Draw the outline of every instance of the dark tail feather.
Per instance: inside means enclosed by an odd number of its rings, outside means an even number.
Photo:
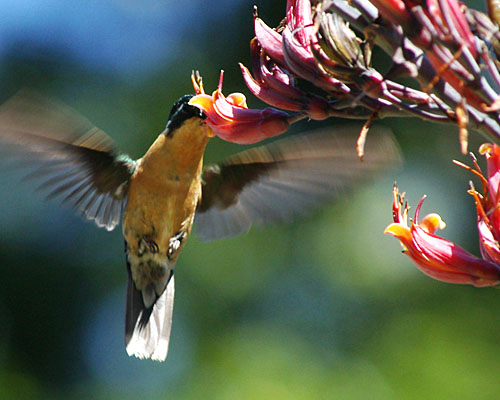
[[[174,281],[173,270],[166,288],[151,308],[145,308],[141,291],[137,290],[129,272],[128,277],[126,313],[125,332],[127,354],[132,355],[142,359],[147,358],[163,362],[166,358],[168,351],[171,328],[174,299]]]

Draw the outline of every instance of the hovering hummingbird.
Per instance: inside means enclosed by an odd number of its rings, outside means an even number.
[[[85,217],[108,230],[113,230],[122,220],[128,279],[125,326],[126,350],[129,355],[164,361],[168,351],[174,300],[174,266],[195,222],[198,237],[206,241],[234,236],[246,232],[254,222],[259,225],[284,221],[337,195],[361,180],[370,178],[376,172],[394,164],[399,160],[399,150],[388,131],[372,132],[363,163],[355,154],[355,130],[311,132],[239,153],[219,164],[203,168],[203,155],[207,144],[213,135],[202,111],[189,104],[190,95],[180,98],[172,107],[166,126],[142,158],[135,160],[116,151],[109,137],[84,118],[62,105],[32,94],[13,97],[0,108],[0,142],[34,169],[28,176],[42,180],[41,187],[49,191],[49,197],[58,197]]]

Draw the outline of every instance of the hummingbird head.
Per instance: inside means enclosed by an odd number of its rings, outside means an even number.
[[[193,117],[197,117],[202,119],[206,119],[207,117],[200,109],[192,105],[188,104],[193,95],[184,95],[179,99],[175,102],[170,112],[166,128],[163,133],[168,137],[172,135],[174,131],[180,127],[185,121]]]

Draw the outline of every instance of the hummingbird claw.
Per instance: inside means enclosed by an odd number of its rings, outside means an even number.
[[[143,236],[142,240],[141,238],[141,242],[142,242],[149,248],[150,252],[154,254],[159,252],[159,247],[157,243],[149,236]]]

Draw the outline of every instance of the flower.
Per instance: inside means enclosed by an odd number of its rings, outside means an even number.
[[[249,71],[243,64],[239,64],[246,84],[252,93],[261,100],[271,105],[285,110],[302,112],[312,119],[319,120],[326,119],[329,115],[328,111],[329,107],[328,101],[323,97],[302,91],[293,85],[293,78],[277,64],[273,63],[267,55],[262,50],[257,40],[253,39],[251,42],[251,48],[254,79]]]
[[[397,187],[393,188],[393,216],[394,222],[387,227],[384,233],[389,234],[399,239],[403,247],[403,252],[408,255],[422,272],[435,279],[449,283],[468,284],[478,287],[497,285],[500,281],[500,268],[495,262],[476,257],[454,243],[434,234],[439,229],[444,229],[445,225],[440,216],[434,213],[426,216],[419,223],[419,213],[425,196],[420,200],[415,213],[415,220],[411,222],[409,228],[407,221],[408,205],[404,201],[404,194],[399,195]]]
[[[223,71],[221,71],[218,88],[210,95],[205,94],[200,75],[192,75],[193,84],[197,95],[190,100],[189,104],[197,107],[203,111],[207,117],[205,121],[212,130],[215,135],[227,141],[242,144],[251,144],[284,133],[289,127],[290,123],[294,121],[295,116],[290,116],[285,112],[269,107],[261,110],[253,109],[248,109],[245,96],[240,93],[233,93],[225,97],[222,92]]]
[[[480,240],[480,248],[483,258],[500,265],[500,247],[499,243],[500,233],[500,194],[499,190],[500,186],[500,147],[495,144],[485,143],[479,149],[480,154],[484,155],[487,161],[487,178],[485,178],[475,159],[474,160],[475,170],[458,162],[454,163],[463,166],[478,176],[481,180],[483,188],[483,194],[479,193],[472,184],[468,192],[474,197],[477,213],[477,221]]]
[[[317,58],[328,59],[318,44],[314,31],[315,30],[312,15],[311,3],[307,0],[288,0],[286,11],[286,25],[278,31],[271,28],[262,21],[254,9],[254,23],[255,39],[251,45],[254,66],[253,70],[258,82],[261,68],[258,64],[274,64],[281,70],[285,70],[290,74],[310,82],[328,93],[334,93],[341,95],[351,91],[347,86],[331,74],[323,70],[317,62]],[[255,57],[256,52],[262,53],[262,57]],[[293,87],[293,80],[287,83],[288,86]],[[247,75],[244,79],[250,88]]]
[[[253,20],[255,36],[251,41],[252,68],[247,68],[240,63],[244,80],[253,95],[273,107],[299,113],[310,119],[321,120],[332,117],[363,119],[367,121],[388,117],[412,115],[428,120],[456,125],[459,129],[459,139],[463,153],[467,152],[467,138],[469,122],[484,133],[496,139],[500,138],[500,94],[500,37],[497,26],[486,14],[469,8],[460,0],[361,0],[357,1],[309,0],[286,0],[285,18],[275,28],[271,28],[258,15],[255,7]],[[377,48],[393,60],[389,69],[379,64],[383,57],[373,57]],[[490,0],[490,17],[496,20],[500,7]],[[412,85],[406,83],[407,79],[414,80]]]

